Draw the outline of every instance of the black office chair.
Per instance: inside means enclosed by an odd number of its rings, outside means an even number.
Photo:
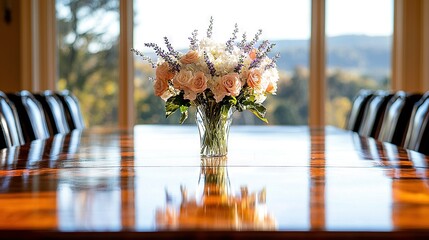
[[[64,134],[70,132],[68,125],[65,114],[65,111],[60,99],[54,92],[47,90],[40,93],[34,94],[35,98],[39,101],[43,108],[44,112],[48,125],[49,131],[51,136],[60,133]]]
[[[373,94],[368,101],[367,106],[365,110],[360,128],[358,132],[361,136],[377,138],[380,131],[382,121],[385,113],[386,107],[389,101],[393,96],[393,94],[386,91],[380,90],[373,93]]]
[[[14,105],[8,98],[5,93],[0,91],[0,149],[5,148],[22,145],[24,142],[23,134],[22,133],[18,115],[17,114],[16,109]]]
[[[426,118],[424,126],[424,130],[422,132],[422,136],[418,145],[415,150],[426,155],[429,155],[429,127],[427,126],[429,123],[429,119],[427,118]]]
[[[64,90],[57,93],[56,94],[60,99],[63,105],[65,112],[67,122],[70,130],[77,129],[82,129],[85,127],[78,99],[69,91],[68,90]]]
[[[416,103],[414,107],[408,127],[404,145],[405,148],[421,152],[429,155],[429,127],[428,123],[429,119],[429,92],[426,92],[419,102]]]
[[[412,112],[414,106],[420,99],[422,95],[420,94],[408,94],[402,91],[398,91],[391,99],[388,104],[386,108],[386,112],[383,118],[382,124],[378,138],[379,141],[388,142],[392,143],[399,146],[403,146],[409,122]]]
[[[14,103],[18,114],[21,127],[25,142],[29,142],[38,139],[45,139],[50,136],[49,131],[43,109],[41,105],[29,91],[23,90],[16,93],[11,93],[7,94],[8,98]]]
[[[346,129],[356,132],[359,130],[362,122],[362,120],[368,101],[372,95],[373,92],[370,90],[363,89],[358,92],[358,93],[354,99],[353,102],[352,108],[349,114],[347,122]]]

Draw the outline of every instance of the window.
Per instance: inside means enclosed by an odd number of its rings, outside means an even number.
[[[87,126],[104,125],[116,125],[118,121],[118,50],[119,28],[119,0],[92,1],[62,0],[56,0],[57,33],[58,43],[59,78],[57,86],[59,90],[68,89],[74,93],[80,100],[82,110]]]
[[[228,39],[233,31],[234,23],[238,23],[241,35],[245,30],[249,37],[259,29],[263,29],[262,38],[277,43],[273,53],[280,52],[281,57],[278,63],[280,76],[278,96],[269,96],[265,104],[268,109],[267,116],[271,124],[307,124],[308,113],[309,49],[311,0],[261,1],[219,1],[209,8],[195,0],[173,1],[134,1],[134,48],[150,54],[150,50],[142,45],[146,42],[153,42],[163,45],[163,37],[167,36],[175,48],[185,51],[188,45],[188,38],[194,29],[198,29],[200,34],[204,34],[211,15],[215,19],[213,36],[220,40]],[[88,126],[101,125],[116,125],[118,121],[118,68],[119,0],[94,1],[56,0],[59,71],[58,88],[72,90],[82,101],[84,115],[92,118],[85,118]],[[393,22],[393,0],[366,1],[350,0],[326,0],[326,60],[327,80],[326,103],[326,124],[343,127],[352,100],[359,88],[384,89],[390,88],[390,62]],[[163,100],[153,95],[152,84],[147,78],[155,75],[150,66],[142,61],[140,57],[135,57],[134,97],[136,108],[136,123],[178,123],[179,113],[166,120]],[[235,115],[234,124],[264,124],[248,112]],[[184,6],[191,6],[194,11],[191,19],[176,13],[183,11]],[[188,123],[194,120],[190,116]]]
[[[326,5],[326,40],[327,46],[326,53],[327,63],[326,67],[327,75],[326,124],[344,127],[347,115],[350,110],[353,99],[359,90],[363,88],[370,89],[387,89],[390,87],[391,69],[391,52],[393,25],[393,0],[380,0],[376,1],[366,0],[327,0]]]
[[[262,2],[253,0],[238,0],[234,1],[222,0],[217,1],[209,7],[197,0],[185,0],[181,1],[168,0],[164,1],[134,1],[135,16],[134,29],[134,47],[156,60],[150,49],[144,47],[144,43],[153,42],[163,47],[163,36],[167,37],[176,49],[185,52],[189,44],[189,38],[194,29],[198,30],[199,36],[205,34],[211,15],[214,19],[213,36],[218,41],[228,41],[234,29],[234,24],[237,23],[239,28],[238,41],[245,31],[248,38],[252,38],[259,28],[263,30],[261,38],[277,44],[272,53],[280,52],[281,56],[277,64],[280,75],[278,96],[269,96],[264,105],[268,108],[267,117],[271,124],[307,124],[308,112],[308,67],[310,24],[310,0],[290,0],[286,1],[268,0]],[[179,114],[174,114],[170,119],[165,119],[164,102],[153,94],[152,83],[147,79],[155,74],[148,63],[143,62],[140,57],[135,57],[135,83],[136,123],[178,123]],[[234,114],[234,124],[265,124],[248,112]],[[180,13],[186,8],[192,9],[192,14],[184,14]],[[187,122],[193,121],[192,116]]]

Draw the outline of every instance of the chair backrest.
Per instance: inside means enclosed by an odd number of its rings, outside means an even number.
[[[18,116],[14,105],[8,98],[5,93],[0,91],[0,149],[15,146],[22,145],[24,142],[23,136]]]
[[[70,130],[77,129],[82,129],[85,127],[78,99],[69,91],[65,90],[57,93],[56,94],[60,99],[63,105],[65,112],[67,122]]]
[[[39,101],[43,108],[45,116],[47,121],[50,134],[52,136],[59,133],[68,133],[69,129],[65,114],[64,108],[60,100],[56,94],[51,91],[47,90],[40,93],[34,94],[35,98]]]
[[[348,117],[346,129],[358,132],[359,129],[361,125],[366,106],[368,102],[368,101],[372,95],[372,91],[364,89],[363,89],[358,92],[358,93],[354,99],[353,102],[352,108],[350,112]]]
[[[404,141],[412,111],[414,106],[420,99],[422,95],[420,94],[408,94],[402,91],[398,91],[390,100],[386,108],[386,112],[383,118],[382,124],[378,138],[379,141],[389,142],[399,146],[403,146]]]
[[[409,149],[414,150],[428,154],[429,150],[427,147],[429,144],[429,139],[426,137],[429,133],[429,127],[428,123],[429,117],[429,92],[426,92],[419,102],[416,103],[413,109],[406,136],[404,144],[404,147]]]
[[[25,142],[27,142],[38,139],[45,139],[49,137],[49,132],[46,119],[41,105],[31,93],[25,90],[15,93],[11,93],[7,94],[8,98],[15,104],[19,118],[21,127]]]
[[[393,96],[393,94],[386,91],[381,90],[374,92],[373,96],[369,99],[364,114],[360,128],[358,132],[361,136],[377,138],[380,131],[382,120],[384,116],[387,105],[389,101]]]
[[[424,120],[424,125],[422,125],[422,133],[420,141],[417,146],[415,150],[426,155],[429,155],[429,126],[428,128],[429,122],[429,117],[426,117],[425,122]]]

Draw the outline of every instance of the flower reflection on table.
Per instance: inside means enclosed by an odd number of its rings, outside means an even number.
[[[264,188],[257,192],[249,192],[248,186],[241,186],[239,195],[231,193],[229,179],[227,171],[227,157],[212,157],[201,159],[201,167],[200,176],[197,193],[192,198],[185,186],[180,186],[181,194],[181,201],[179,206],[174,206],[172,196],[166,191],[166,207],[157,209],[156,216],[156,222],[157,228],[164,229],[224,229],[247,230],[257,229],[260,230],[271,230],[276,228],[276,222],[272,215],[268,213],[266,205],[266,189]]]

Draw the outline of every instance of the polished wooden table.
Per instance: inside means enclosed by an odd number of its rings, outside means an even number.
[[[360,137],[354,133],[332,127],[313,129],[303,126],[232,126],[230,136],[228,158],[199,159],[199,133],[195,126],[169,126],[141,125],[131,131],[108,129],[101,130],[89,129],[34,142],[24,146],[0,150],[0,237],[16,237],[36,239],[49,238],[101,238],[134,239],[140,237],[178,239],[200,238],[300,238],[304,239],[367,238],[387,237],[392,239],[429,238],[429,162],[426,156],[369,138]]]

